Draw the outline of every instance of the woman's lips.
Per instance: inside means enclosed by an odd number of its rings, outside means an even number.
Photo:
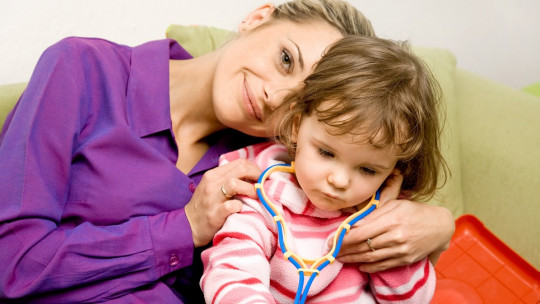
[[[257,103],[245,78],[244,79],[243,94],[244,102],[246,106],[248,113],[254,118],[260,121],[262,121],[262,113]]]

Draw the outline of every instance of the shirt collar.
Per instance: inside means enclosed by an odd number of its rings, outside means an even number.
[[[213,134],[208,137],[207,140],[210,147],[201,160],[191,171],[192,174],[203,172],[218,165],[220,156],[231,151],[239,149],[246,146],[262,142],[266,138],[261,138],[253,137],[232,129],[224,129]]]
[[[137,134],[142,137],[154,133],[171,128],[172,124],[170,115],[169,92],[169,59],[188,59],[193,57],[174,40],[164,39],[165,40],[152,41],[133,48],[131,59],[131,69],[127,92],[127,96],[129,123]]]

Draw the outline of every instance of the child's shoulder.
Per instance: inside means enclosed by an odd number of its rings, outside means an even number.
[[[289,155],[286,148],[283,145],[271,142],[263,142],[256,144],[247,146],[243,148],[224,154],[220,157],[220,165],[239,159],[246,159],[255,162],[260,168],[264,169],[271,165],[279,163],[290,163],[292,159]]]

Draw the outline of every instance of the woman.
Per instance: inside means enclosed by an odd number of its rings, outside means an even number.
[[[23,96],[7,120],[0,138],[0,259],[4,269],[0,274],[0,298],[23,302],[45,302],[176,303],[196,301],[200,292],[196,286],[200,276],[199,249],[208,244],[227,216],[239,210],[241,202],[227,199],[229,195],[240,194],[255,197],[251,184],[245,181],[257,178],[261,170],[248,161],[237,161],[216,169],[218,155],[257,141],[254,136],[265,136],[262,119],[280,103],[288,91],[297,89],[328,45],[347,34],[373,35],[370,22],[344,1],[324,1],[326,7],[319,7],[315,1],[306,11],[304,0],[278,6],[265,5],[250,13],[239,27],[239,36],[215,52],[194,59],[176,43],[166,40],[152,42],[133,48],[98,39],[68,38],[50,47],[42,56]],[[365,221],[373,229],[353,229],[344,245],[342,261],[374,262],[363,265],[366,272],[418,260],[431,252],[434,257],[446,247],[453,231],[453,222],[447,210],[413,202],[393,201]],[[365,241],[369,237],[377,250],[369,251]],[[308,14],[301,22],[298,16]]]

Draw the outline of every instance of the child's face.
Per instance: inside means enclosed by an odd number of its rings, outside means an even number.
[[[374,147],[358,135],[347,134],[341,135],[332,135],[328,133],[326,124],[318,121],[315,114],[302,119],[296,136],[297,148],[295,158],[296,175],[300,185],[314,205],[321,209],[330,211],[337,210],[358,205],[369,200],[372,196],[394,169],[397,162],[396,149],[392,147],[380,149]]]

